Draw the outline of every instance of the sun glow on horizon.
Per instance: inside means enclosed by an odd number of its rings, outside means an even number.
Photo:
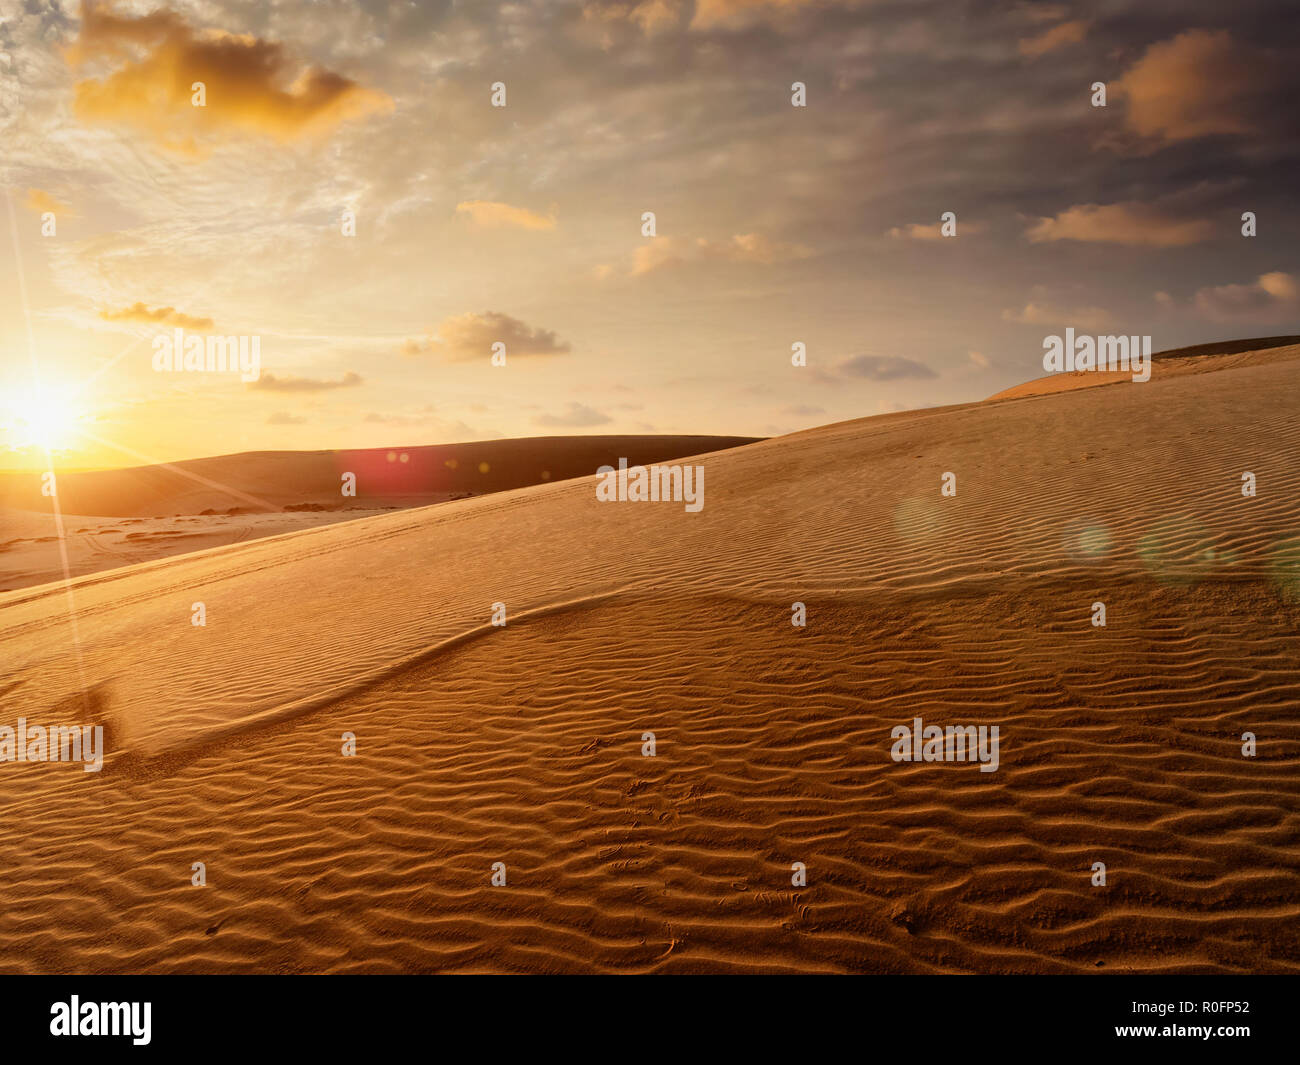
[[[11,396],[4,406],[4,424],[9,447],[19,450],[36,447],[46,451],[64,450],[78,442],[81,436],[80,425],[88,415],[73,390],[47,385],[36,385]]]

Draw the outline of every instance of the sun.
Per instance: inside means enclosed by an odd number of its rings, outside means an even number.
[[[18,394],[9,401],[6,421],[10,424],[13,446],[20,448],[36,446],[48,451],[64,449],[74,443],[78,436],[78,426],[86,414],[71,391],[46,385],[38,385]]]

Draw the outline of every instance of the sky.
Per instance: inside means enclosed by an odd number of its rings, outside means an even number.
[[[1300,332],[1300,214],[1296,202],[1300,22],[1285,2],[976,3],[959,0],[571,0],[511,3],[302,0],[98,3],[0,0],[0,468],[121,466],[251,450],[380,447],[571,433],[708,433],[767,436],[884,412],[976,400],[1042,374],[1043,337],[1065,331],[1151,335],[1154,350],[1221,339]],[[261,374],[155,370],[155,339],[175,332],[258,338]],[[940,233],[945,211],[955,216],[955,237]],[[1255,215],[1255,236],[1243,236],[1243,212]]]

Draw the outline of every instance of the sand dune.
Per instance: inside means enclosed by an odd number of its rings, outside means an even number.
[[[1300,336],[1278,336],[1205,344],[1157,352],[1152,355],[1151,376],[1163,378],[1197,373],[1220,372],[1238,365],[1259,365],[1274,362],[1291,362],[1300,354]],[[992,396],[990,400],[1012,399],[1104,385],[1133,383],[1133,371],[1079,371],[1069,373],[1051,374],[1002,391]]]
[[[752,438],[697,436],[609,436],[510,439],[446,445],[342,451],[246,453],[117,470],[59,473],[56,483],[62,515],[62,536],[51,498],[42,495],[40,471],[0,472],[0,592],[200,550],[382,513],[583,476],[624,456],[634,463],[649,463],[750,443]],[[343,473],[355,474],[355,495],[343,496]]]
[[[57,491],[64,513],[140,518],[236,508],[244,512],[275,512],[292,505],[411,506],[443,501],[452,496],[477,495],[589,475],[596,467],[622,456],[645,463],[737,446],[754,438],[689,435],[595,435],[494,440],[442,445],[307,452],[251,452],[122,469],[60,474]],[[0,507],[49,513],[50,501],[42,496],[40,477],[29,473],[0,472]],[[357,494],[346,499],[341,494],[341,477],[344,472],[356,473]]]
[[[591,476],[311,529],[0,594],[0,637],[9,667],[0,692],[0,721],[107,720],[114,749],[100,774],[63,764],[0,765],[0,971],[834,971],[895,972],[1300,971],[1300,472],[1295,393],[1300,348],[1234,355],[1134,387],[1083,389],[839,424],[705,455],[705,505],[597,502]],[[1001,767],[892,762],[891,729],[914,720],[1001,727]],[[1258,496],[1241,496],[1242,471],[1258,476]],[[791,863],[806,863],[808,886],[791,886]],[[1093,602],[1107,603],[1107,627],[1090,625]],[[957,473],[957,497],[939,495],[945,471]],[[192,862],[206,863],[208,885],[191,887]],[[807,627],[790,625],[793,602],[807,604]],[[357,735],[357,757],[340,756],[343,732]],[[1244,731],[1258,735],[1258,756],[1241,756]],[[507,626],[489,624],[496,602],[507,605]],[[1104,889],[1089,881],[1097,861],[1108,866]],[[656,734],[656,756],[642,756],[644,732]],[[490,884],[495,862],[505,863],[507,885]],[[207,627],[189,623],[201,600]]]

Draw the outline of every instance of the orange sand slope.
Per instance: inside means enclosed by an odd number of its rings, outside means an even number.
[[[382,513],[399,507],[389,506],[269,513],[228,513],[149,518],[126,518],[62,514],[62,531],[53,514],[0,508],[0,592],[62,580],[65,574],[75,577],[201,550]]]
[[[1288,362],[1300,357],[1300,336],[1276,336],[1198,345],[1155,353],[1152,358],[1151,373],[1152,378],[1221,371],[1239,365],[1257,365],[1268,362]],[[1109,384],[1134,384],[1132,371],[1091,371],[1053,374],[1012,387],[992,396],[990,400],[1018,398]]]
[[[625,455],[634,462],[649,462],[737,446],[754,440],[740,437],[645,435],[595,435],[497,440],[416,447],[304,452],[250,452],[123,469],[63,473],[58,476],[58,496],[63,513],[123,517],[152,517],[215,511],[272,512],[291,505],[355,506],[412,505],[442,501],[452,495],[488,493],[588,475],[601,465]],[[42,495],[40,473],[0,471],[0,507],[50,513],[50,500]],[[356,497],[343,498],[340,490],[344,472],[356,474]]]
[[[1300,971],[1300,475],[1295,361],[1263,356],[1214,372],[834,425],[705,456],[705,504],[597,502],[592,478],[372,517],[78,579],[0,595],[0,641],[9,667],[0,692],[0,723],[106,720],[114,751],[99,774],[64,764],[0,764],[0,969],[7,971]],[[928,724],[1000,726],[1000,767],[891,761],[891,729],[918,716]],[[957,473],[957,497],[940,496],[943,472]],[[1108,627],[1090,625],[1093,602],[1106,602]],[[1258,496],[1242,497],[1242,471],[1258,476]],[[807,865],[807,887],[791,886],[791,863]],[[340,756],[343,732],[357,735],[357,757]],[[790,625],[794,601],[807,604],[807,627]],[[1245,731],[1259,737],[1256,757],[1241,756]],[[505,628],[488,624],[495,602],[509,611]],[[205,862],[207,886],[191,886],[193,862]],[[1107,864],[1106,887],[1091,886],[1093,863]],[[197,601],[206,604],[206,628],[189,624]],[[657,755],[642,756],[644,732],[656,734]]]
[[[49,497],[41,495],[41,472],[0,472],[0,592],[200,550],[400,509],[583,476],[625,457],[632,463],[648,463],[751,443],[753,438],[694,436],[602,436],[515,439],[419,447],[342,451],[245,453],[128,469],[57,474],[57,495],[62,511],[62,535]],[[356,495],[343,497],[343,473],[354,474]]]

